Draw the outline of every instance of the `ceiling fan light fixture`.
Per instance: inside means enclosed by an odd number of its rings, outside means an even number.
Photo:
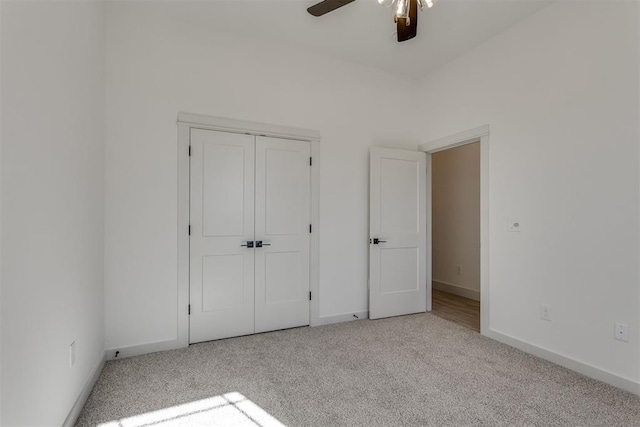
[[[396,18],[408,18],[409,14],[409,8],[410,0],[396,0],[396,10],[395,14]]]
[[[385,7],[394,7],[394,21],[397,21],[398,18],[403,18],[405,19],[409,17],[411,1],[415,1],[421,10],[423,10],[425,6],[430,9],[434,5],[437,0],[377,0],[379,4]]]

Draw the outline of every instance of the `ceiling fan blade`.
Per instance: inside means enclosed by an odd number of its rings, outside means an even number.
[[[402,42],[411,39],[415,37],[417,33],[418,11],[418,0],[410,0],[409,14],[409,18],[397,18],[397,34],[398,42]],[[407,19],[409,24],[407,26]]]
[[[307,10],[312,16],[318,17],[323,15],[348,4],[356,0],[324,0],[308,8]]]

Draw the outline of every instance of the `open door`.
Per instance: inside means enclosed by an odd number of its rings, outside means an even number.
[[[372,148],[370,156],[370,278],[369,317],[373,319],[421,312],[425,312],[427,307],[426,294],[427,284],[426,268],[427,264],[426,241],[426,153],[382,148]]]

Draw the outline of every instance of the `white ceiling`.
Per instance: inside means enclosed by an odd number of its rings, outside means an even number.
[[[309,15],[305,9],[318,1],[312,0],[220,0],[200,1],[181,0],[154,3],[155,12],[166,13],[172,18],[221,31],[326,55],[415,78],[421,77],[517,23],[529,15],[550,4],[552,0],[439,0],[433,8],[419,12],[418,35],[413,39],[399,44],[395,39],[392,11],[379,5],[376,0],[359,0],[318,18]]]

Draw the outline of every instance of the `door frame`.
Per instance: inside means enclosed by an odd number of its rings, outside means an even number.
[[[319,217],[319,195],[320,133],[316,131],[270,124],[180,112],[177,119],[178,135],[178,195],[177,230],[178,255],[177,296],[177,341],[180,347],[189,346],[189,274],[190,260],[189,247],[190,197],[190,171],[189,150],[191,129],[201,129],[293,140],[310,142],[311,147],[311,156],[313,160],[311,171],[311,217],[312,231],[310,241],[310,290],[312,294],[310,305],[310,326],[319,325],[319,232],[320,228]]]
[[[486,336],[489,332],[490,308],[489,261],[489,140],[490,132],[488,124],[419,145],[418,150],[427,153],[427,251],[428,255],[427,262],[427,311],[431,311],[432,289],[432,176],[432,154],[444,150],[476,142],[480,143],[480,272],[480,333]]]

